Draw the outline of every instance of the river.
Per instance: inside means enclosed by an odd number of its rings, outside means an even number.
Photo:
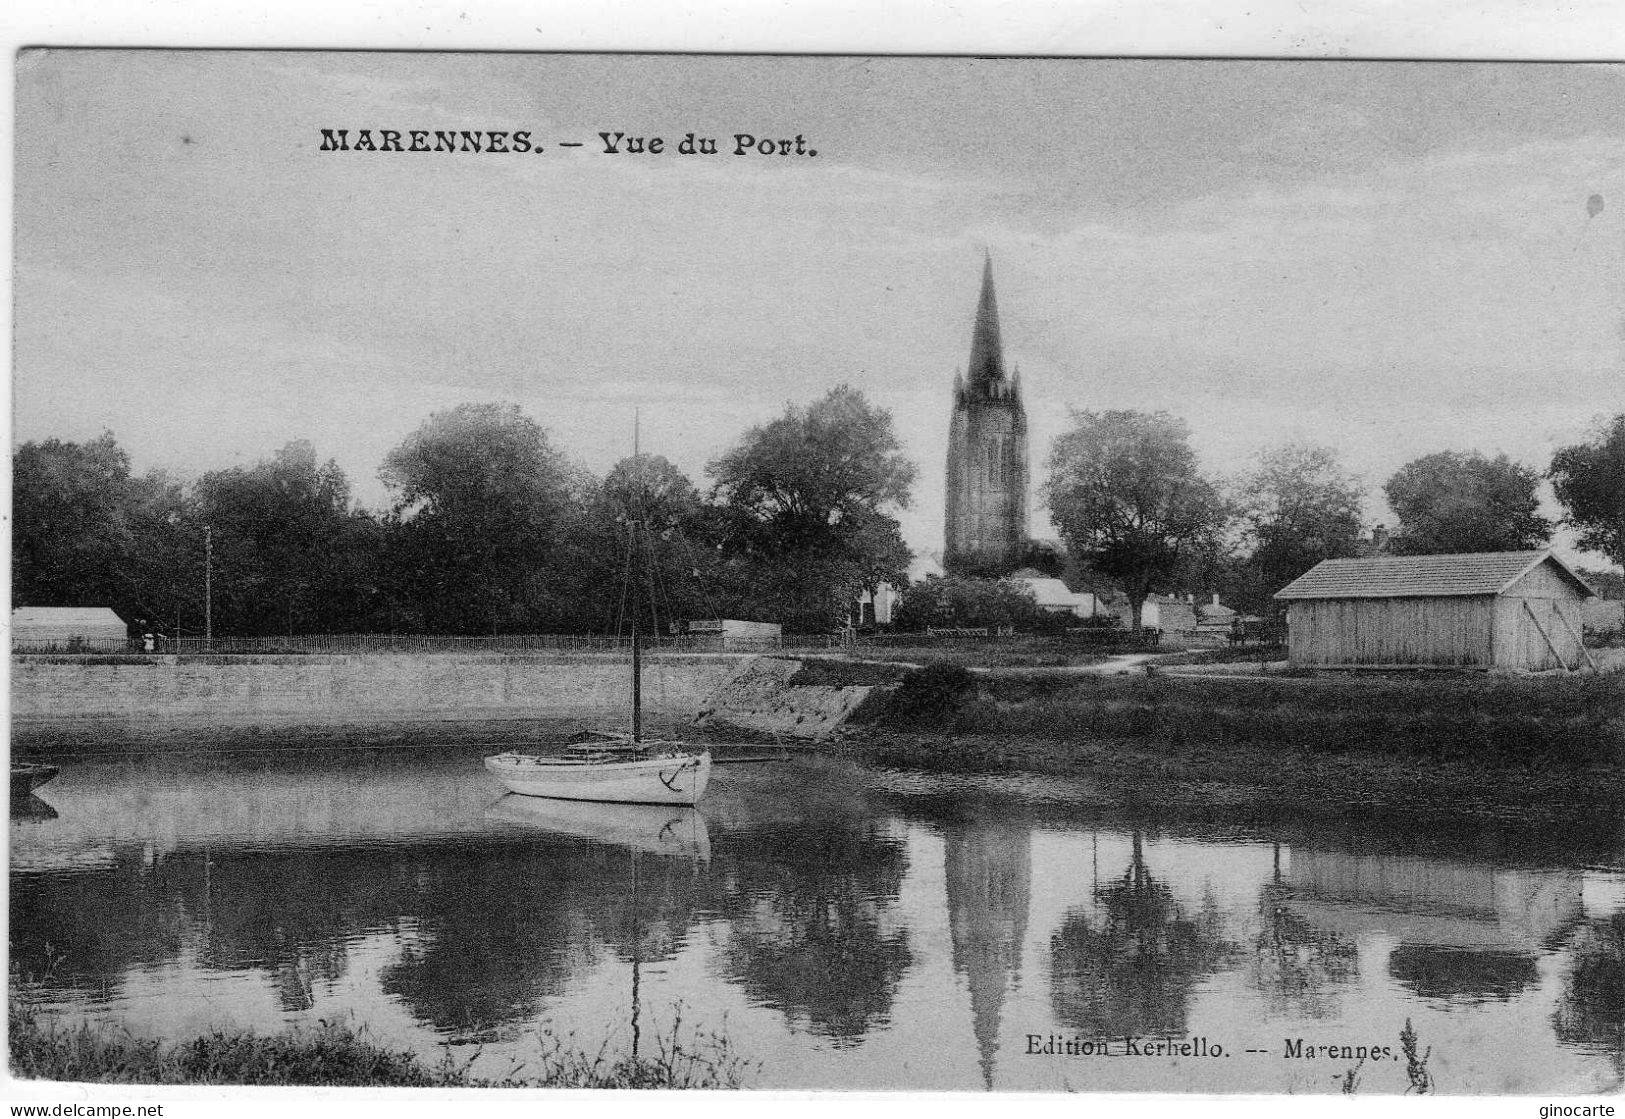
[[[559,1041],[612,1055],[717,1034],[747,1066],[749,1087],[1337,1093],[1352,1070],[1361,1094],[1404,1091],[1411,1072],[1399,1039],[1408,1020],[1438,1092],[1579,1094],[1620,1090],[1625,1064],[1625,827],[1617,820],[1564,830],[1502,822],[1339,815],[1285,819],[1235,806],[1161,814],[1119,807],[1086,780],[931,775],[873,769],[825,757],[719,768],[700,810],[562,805],[507,796],[467,749],[451,753],[303,751],[80,761],[11,814],[10,942],[14,970],[39,982],[45,1010],[66,1020],[114,1021],[138,1035],[184,1040],[214,1029],[347,1021],[375,1041],[498,1076],[533,1067],[541,1046]]]

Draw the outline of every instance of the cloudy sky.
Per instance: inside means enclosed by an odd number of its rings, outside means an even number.
[[[600,472],[629,450],[633,408],[645,416],[645,442],[695,477],[745,429],[844,380],[890,409],[922,476],[904,530],[916,550],[939,550],[949,385],[967,356],[983,251],[993,255],[1008,357],[1023,371],[1036,474],[1070,407],[1166,409],[1184,417],[1210,471],[1239,473],[1259,449],[1297,438],[1331,444],[1373,488],[1412,456],[1446,448],[1506,454],[1537,468],[1625,400],[1625,69],[1521,64],[51,52],[23,58],[18,82],[14,439],[86,438],[110,428],[137,463],[183,474],[256,461],[301,437],[345,467],[363,504],[387,503],[375,473],[385,453],[431,413],[467,401],[517,401],[571,457]],[[542,154],[320,153],[320,128],[531,130]],[[724,141],[717,157],[604,155],[598,132],[679,138],[690,131]],[[734,132],[804,138],[817,157],[727,155]]]

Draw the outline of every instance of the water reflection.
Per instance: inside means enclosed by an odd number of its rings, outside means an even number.
[[[573,837],[641,853],[682,856],[704,862],[710,858],[709,827],[702,813],[691,807],[625,804],[598,804],[522,796],[510,793],[500,798],[486,810],[485,817],[557,835]]]
[[[984,1086],[992,1088],[997,1055],[1001,1013],[1008,988],[1019,985],[1021,952],[1024,943],[1031,888],[1030,829],[1017,823],[983,819],[944,825],[945,879],[954,971],[964,978],[969,989],[973,1029]]]
[[[905,848],[876,821],[844,819],[821,828],[765,828],[750,834],[748,846],[729,844],[717,860],[719,873],[712,877],[713,903],[727,927],[720,966],[727,981],[740,984],[753,1001],[769,1005],[840,1046],[857,1045],[872,1028],[888,1022],[898,983],[913,959],[907,932],[892,908],[907,868]]]
[[[1196,985],[1229,964],[1240,947],[1224,937],[1222,921],[1211,896],[1195,914],[1187,911],[1175,898],[1170,888],[1151,873],[1144,856],[1142,832],[1134,831],[1130,863],[1121,876],[1093,889],[1093,906],[1070,911],[1052,939],[1052,1001],[1058,1019],[1068,1027],[1089,1037],[1185,1035],[1188,1007]]]
[[[596,1041],[625,1023],[632,983],[640,978],[644,1019],[681,999],[691,1023],[741,1022],[733,1039],[766,1069],[764,1086],[1059,1087],[1065,1082],[1023,1051],[1025,1033],[1062,1030],[1091,1037],[1204,1033],[1236,1047],[1302,1031],[1333,1039],[1428,1013],[1427,1040],[1468,1076],[1498,1076],[1521,1091],[1617,1087],[1625,1071],[1625,861],[1618,823],[1577,840],[1495,825],[1419,832],[1382,821],[1326,827],[1241,819],[1153,820],[1066,791],[964,779],[905,793],[890,776],[827,760],[721,773],[702,811],[555,805],[502,795],[473,765],[440,759],[358,763],[301,758],[246,769],[112,766],[64,775],[53,788],[60,816],[12,816],[12,958],[69,1012],[113,1009],[134,1025],[165,1020],[164,1000],[195,997],[218,1022],[263,1005],[285,1022],[347,1014],[400,1022],[390,1039],[438,1060],[438,1042],[477,1042],[505,1056],[541,1021]],[[1092,1073],[1090,1083],[1131,1089],[1330,1090],[1334,1085],[1281,1080],[1280,1066],[1217,1062],[1200,1070],[1152,1064]],[[1469,1060],[1514,1021],[1519,1047]]]
[[[1281,908],[1304,925],[1348,943],[1378,930],[1400,939],[1387,958],[1388,975],[1416,994],[1430,1001],[1507,1001],[1538,983],[1538,954],[1559,947],[1578,925],[1582,914],[1580,872],[1506,868],[1442,858],[1317,848],[1295,846]]]
[[[1288,895],[1278,880],[1262,889],[1259,902],[1260,928],[1254,940],[1248,975],[1249,985],[1261,996],[1267,1013],[1274,1016],[1299,1016],[1318,1020],[1334,1017],[1341,1012],[1340,995],[1360,978],[1358,948],[1353,938],[1316,927],[1286,906]]]
[[[119,991],[131,969],[158,965],[177,957],[190,924],[188,912],[171,893],[163,892],[140,848],[99,851],[95,862],[71,861],[65,874],[12,873],[10,909],[10,958],[21,977],[51,977],[54,984],[75,991],[99,993],[105,997]],[[13,832],[13,850],[17,849],[19,836]]]
[[[42,820],[53,820],[59,818],[55,808],[35,794],[30,793],[25,796],[14,795],[10,797],[10,818],[15,821]]]
[[[1564,973],[1562,995],[1552,1018],[1558,1038],[1567,1043],[1591,1047],[1611,1054],[1616,1072],[1625,1078],[1625,911],[1605,920],[1589,921],[1576,937],[1570,962]]]

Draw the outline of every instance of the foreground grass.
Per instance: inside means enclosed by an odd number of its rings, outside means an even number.
[[[249,1031],[217,1031],[177,1044],[134,1037],[125,1030],[105,1024],[64,1026],[35,1010],[28,988],[13,980],[8,1014],[12,1074],[19,1078],[81,1083],[482,1088],[523,1087],[639,1089],[712,1089],[741,1087],[754,1068],[734,1055],[725,1037],[690,1032],[685,1042],[680,1019],[669,1033],[656,1038],[653,1058],[608,1057],[606,1047],[593,1053],[544,1035],[534,1069],[517,1067],[501,1078],[473,1077],[467,1064],[449,1059],[431,1067],[411,1052],[387,1049],[366,1039],[364,1033],[339,1024],[262,1036]]]

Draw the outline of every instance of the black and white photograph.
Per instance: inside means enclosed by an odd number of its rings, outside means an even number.
[[[1625,65],[1499,61],[37,48],[15,57],[9,738],[8,1087],[45,1101],[79,1086],[691,1090],[1616,1099],[1625,1085]]]

